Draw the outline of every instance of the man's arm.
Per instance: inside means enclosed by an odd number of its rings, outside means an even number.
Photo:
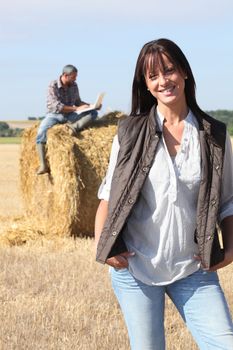
[[[82,101],[82,100],[80,96],[79,89],[77,84],[75,84],[76,86],[76,100],[74,105],[76,105],[73,107],[76,107],[75,111],[82,111],[84,109],[89,107],[90,105],[89,103]]]
[[[74,105],[75,106],[69,106],[63,105],[63,107],[61,111],[61,113],[69,113],[83,110],[88,107],[89,107],[89,104],[83,104],[79,106],[78,107]]]
[[[64,106],[65,105],[61,102],[58,89],[57,83],[56,81],[52,81],[49,86],[48,88],[47,97],[47,108],[50,113],[62,113]]]
[[[84,101],[82,105],[81,103],[81,105],[77,107],[78,106],[74,106],[76,107],[76,111],[81,111],[91,106],[89,105],[91,104],[84,103]]]
[[[69,113],[73,112],[80,111],[90,106],[89,105],[89,104],[80,100],[79,94],[78,87],[76,93],[75,91],[76,96],[76,100],[74,105],[72,106],[65,105],[65,104],[61,102],[59,93],[57,83],[58,82],[54,81],[52,82],[51,82],[48,89],[47,98],[47,107],[49,112],[52,113]]]

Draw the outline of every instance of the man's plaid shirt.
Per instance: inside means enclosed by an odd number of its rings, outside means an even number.
[[[61,82],[60,78],[58,79],[53,81],[49,84],[47,96],[47,112],[50,113],[61,113],[62,109],[63,109],[64,105],[69,106],[79,106],[84,102],[82,102],[79,94],[79,90],[77,85],[74,81],[69,87],[64,87]]]

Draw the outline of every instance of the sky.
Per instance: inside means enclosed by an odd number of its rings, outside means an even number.
[[[26,120],[29,116],[38,117],[46,114],[46,95],[49,82],[59,77],[64,65],[73,63],[78,69],[79,73],[77,81],[82,99],[90,103],[94,102],[98,94],[103,91],[106,93],[103,104],[102,113],[114,110],[129,112],[131,105],[131,89],[136,61],[141,48],[146,42],[163,37],[175,41],[185,54],[192,68],[197,87],[197,101],[203,110],[233,109],[233,0],[227,0],[86,0],[8,0],[0,3],[0,39],[1,49],[0,60],[1,82],[1,103],[0,120]]]

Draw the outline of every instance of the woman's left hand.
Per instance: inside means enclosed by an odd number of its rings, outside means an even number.
[[[201,265],[203,269],[204,270],[212,272],[212,271],[216,271],[221,268],[225,267],[233,262],[233,251],[225,251],[224,260],[221,262],[215,265],[210,268],[209,269],[205,267],[205,266],[202,262],[200,257],[195,255],[194,258],[199,261],[201,261]]]
[[[224,260],[221,262],[211,267],[208,271],[215,271],[228,265],[232,263],[233,261],[233,251],[226,251],[224,256]]]

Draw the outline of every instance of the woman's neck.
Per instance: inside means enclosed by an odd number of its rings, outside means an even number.
[[[174,126],[178,124],[186,118],[188,114],[189,109],[187,105],[185,103],[185,105],[174,108],[172,108],[162,105],[158,105],[158,109],[159,111],[163,116],[165,120],[164,121],[165,123],[170,125],[174,125]]]

